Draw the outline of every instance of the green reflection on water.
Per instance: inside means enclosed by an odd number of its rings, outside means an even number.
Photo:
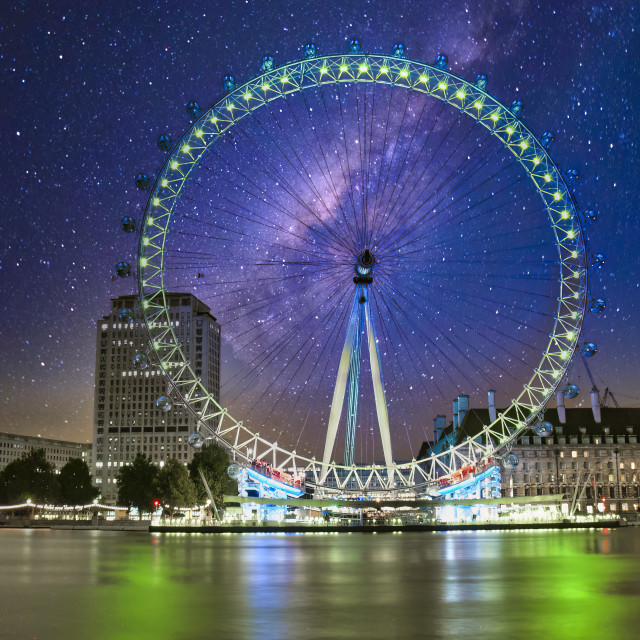
[[[0,532],[0,637],[63,639],[81,637],[102,639],[281,638],[503,638],[598,638],[635,639],[640,621],[640,531],[589,531],[497,533],[302,535],[158,535],[94,532]]]

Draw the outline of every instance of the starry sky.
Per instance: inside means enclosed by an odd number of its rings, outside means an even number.
[[[96,320],[109,311],[109,298],[133,291],[134,281],[113,279],[115,263],[133,257],[134,243],[118,226],[123,214],[139,219],[146,200],[133,181],[140,170],[154,176],[166,157],[154,144],[160,132],[178,138],[190,124],[184,105],[193,98],[206,107],[222,97],[221,79],[231,72],[239,82],[256,74],[266,52],[279,64],[302,56],[304,42],[314,41],[322,52],[346,51],[350,38],[359,37],[364,51],[389,53],[394,42],[403,41],[410,58],[432,62],[438,53],[446,52],[452,72],[473,80],[480,72],[489,76],[489,91],[508,104],[516,97],[524,102],[523,119],[534,132],[555,131],[553,156],[563,169],[576,167],[581,173],[574,190],[580,206],[598,211],[598,221],[586,231],[591,251],[607,255],[606,265],[591,276],[591,291],[607,299],[607,311],[585,318],[583,338],[597,342],[599,351],[589,362],[599,388],[611,387],[620,403],[637,407],[640,401],[637,355],[640,309],[637,204],[638,129],[632,109],[640,94],[636,63],[640,55],[637,15],[640,7],[631,2],[414,2],[354,2],[189,2],[77,4],[22,2],[0,8],[0,54],[4,111],[0,127],[6,150],[0,169],[3,187],[0,193],[0,281],[3,311],[0,323],[0,430],[86,441],[91,439]],[[248,172],[260,153],[238,137],[228,141],[235,168]],[[229,379],[252,361],[236,355],[241,328],[229,326],[226,350]],[[405,432],[402,455],[417,450],[433,415],[429,413]],[[209,200],[203,198],[182,208],[185,234],[199,227],[186,216],[198,217]],[[591,386],[581,361],[571,366],[569,379],[585,389]],[[402,404],[413,368],[407,365],[401,391],[389,389],[390,403]],[[189,283],[194,273],[216,267],[188,262],[179,284]],[[385,384],[400,380],[400,369],[389,364]],[[509,190],[513,200],[528,202],[525,188]],[[318,429],[302,438],[311,449],[317,445]],[[446,410],[448,405],[434,394],[432,412]],[[204,194],[221,192],[210,175]],[[469,390],[458,381],[441,395],[449,399],[454,389]],[[285,429],[293,442],[300,438],[299,426]],[[276,241],[263,235],[256,240],[261,248]],[[303,146],[306,140],[290,129],[293,142]],[[469,149],[490,145],[490,141],[475,139]],[[210,305],[224,325],[224,308]],[[481,312],[476,319],[480,328],[490,321]],[[284,113],[278,122],[291,127],[291,117]],[[419,103],[408,110],[418,123]],[[220,275],[206,275],[211,286]],[[341,98],[355,102],[346,89]],[[249,399],[237,409],[248,412]],[[527,212],[519,209],[521,225]]]

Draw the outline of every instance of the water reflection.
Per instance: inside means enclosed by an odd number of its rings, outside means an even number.
[[[636,638],[640,615],[640,530],[540,532],[431,533],[318,535],[149,535],[140,533],[0,530],[0,638],[75,638],[118,639],[260,638],[265,640],[289,638],[492,638]]]

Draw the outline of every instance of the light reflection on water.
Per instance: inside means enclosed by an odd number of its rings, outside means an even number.
[[[199,638],[270,639],[389,638],[549,638],[617,638],[637,638],[640,621],[640,529],[603,531],[555,531],[314,535],[255,534],[193,535],[27,530],[0,530],[0,638],[184,639]]]

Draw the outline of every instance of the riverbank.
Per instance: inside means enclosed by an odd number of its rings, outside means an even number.
[[[537,522],[502,522],[449,524],[445,523],[417,524],[381,524],[375,525],[307,524],[277,523],[230,525],[178,525],[154,524],[147,520],[76,520],[47,520],[22,518],[0,521],[0,529],[18,528],[41,529],[74,530],[135,531],[157,533],[216,533],[220,534],[247,533],[385,533],[408,532],[486,531],[497,531],[587,529],[619,528],[639,524],[621,520]]]
[[[619,519],[591,522],[542,522],[520,523],[472,523],[448,524],[444,523],[422,524],[342,525],[329,524],[325,525],[306,525],[300,524],[240,526],[236,525],[228,526],[190,526],[151,525],[149,531],[159,533],[302,533],[380,533],[413,532],[481,531],[513,531],[529,529],[533,530],[564,529],[589,529],[616,528],[624,526]]]

